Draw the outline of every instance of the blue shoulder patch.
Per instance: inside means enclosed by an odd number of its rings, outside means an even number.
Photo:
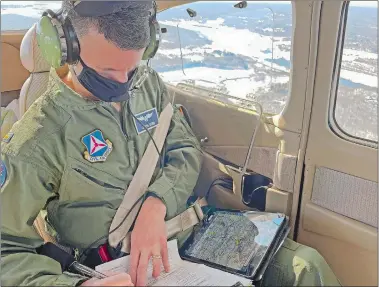
[[[135,115],[135,116],[138,120],[138,121],[134,118],[133,118],[136,129],[138,134],[140,134],[146,131],[144,127],[144,126],[149,130],[157,126],[158,124],[158,115],[156,107],[145,111]]]
[[[7,170],[5,165],[3,161],[1,161],[0,168],[0,186],[1,188],[4,184],[6,180],[7,176]]]

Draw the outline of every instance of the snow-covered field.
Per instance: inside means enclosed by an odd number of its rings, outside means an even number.
[[[185,75],[180,71],[173,71],[160,73],[163,80],[173,84],[177,84],[185,80],[195,80],[195,84],[197,84],[211,88],[219,86],[221,81],[226,79],[231,78],[231,71],[204,67],[197,67],[185,70]],[[262,81],[255,81],[250,75],[254,74],[255,69],[248,70],[232,70],[232,78],[242,78],[235,80],[228,80],[224,82],[225,87],[227,88],[231,95],[236,96],[244,97],[249,93],[251,93],[264,86],[269,87],[271,82],[271,77],[267,77]],[[290,77],[282,76],[282,77],[273,77],[273,83],[287,83]]]
[[[262,52],[268,49],[271,50],[272,44],[272,40],[271,36],[266,36],[251,32],[247,29],[238,29],[224,25],[224,19],[219,18],[216,20],[209,20],[202,24],[197,21],[182,20],[178,21],[163,21],[160,23],[170,26],[176,27],[178,23],[180,28],[182,28],[196,32],[213,42],[209,45],[205,45],[194,50],[186,49],[182,49],[183,56],[195,53],[201,53],[205,50],[208,52],[219,50],[250,57],[255,59],[268,65],[271,65],[271,63],[263,59],[267,58],[271,58],[271,54],[266,54]],[[290,41],[285,41],[280,37],[274,37],[274,58],[283,58],[290,61],[290,52],[281,51],[277,46],[282,44],[287,45],[291,45]],[[173,51],[169,50],[162,51],[162,53],[180,56],[180,49],[173,49]],[[288,70],[281,66],[274,64],[274,68],[285,71]]]
[[[1,1],[1,15],[11,14],[15,14],[35,18],[39,18],[45,9],[58,10],[61,6],[61,1]],[[11,6],[13,7],[6,7]]]
[[[202,61],[204,52],[211,53],[217,50],[225,51],[253,58],[270,68],[272,63],[264,59],[271,58],[271,54],[263,53],[267,50],[271,50],[272,44],[272,40],[271,36],[266,36],[254,33],[246,29],[238,29],[224,25],[224,19],[220,18],[216,20],[210,20],[203,24],[193,20],[165,21],[161,23],[175,28],[179,23],[179,27],[196,32],[212,41],[212,44],[192,49],[182,48],[183,61]],[[174,83],[182,79],[203,79],[205,75],[208,80],[218,83],[221,79],[225,79],[231,76],[231,72],[219,69],[209,68],[196,68],[185,69],[185,77],[181,71],[171,72],[163,72],[162,75],[166,80]],[[355,83],[377,88],[377,76],[347,70],[342,68],[340,76],[344,79],[349,80]],[[378,54],[349,49],[344,49],[343,59],[344,63],[353,62],[358,58],[365,59],[370,59],[376,62]],[[274,37],[274,59],[284,59],[290,62],[290,52],[281,50],[279,45],[291,46],[291,42],[283,40],[283,37]],[[167,56],[171,58],[180,57],[180,48],[160,50],[159,53]],[[232,70],[233,77],[245,77],[252,76],[253,70]],[[273,69],[289,72],[288,68],[273,63]],[[238,94],[242,89],[235,83],[232,85],[238,87],[238,91],[229,86],[231,94]],[[249,85],[252,89],[257,85],[262,85],[262,81],[256,82],[250,80]],[[242,85],[246,84],[246,79],[236,80]],[[366,66],[369,70],[369,65],[361,64],[361,66]],[[267,86],[271,81],[266,81]]]

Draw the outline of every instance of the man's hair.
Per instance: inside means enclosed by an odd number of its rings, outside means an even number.
[[[138,50],[147,47],[150,39],[149,17],[152,6],[152,1],[121,1],[117,6],[114,13],[107,15],[92,17],[84,17],[79,15],[73,8],[74,7],[71,0],[63,0],[62,5],[63,11],[71,21],[77,35],[79,39],[86,34],[92,29],[101,34],[109,41],[121,49],[126,50]]]

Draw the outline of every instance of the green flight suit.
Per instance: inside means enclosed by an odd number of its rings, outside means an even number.
[[[59,243],[65,246],[82,250],[98,238],[105,237],[99,244],[105,243],[112,219],[123,197],[123,192],[131,180],[150,138],[146,132],[137,134],[138,127],[125,104],[120,114],[108,103],[86,101],[61,82],[56,73],[52,70],[48,91],[32,105],[21,120],[13,126],[9,137],[2,145],[2,160],[5,165],[7,174],[1,190],[2,247],[1,278],[1,286],[41,286],[73,286],[79,284],[87,278],[66,272],[62,273],[59,263],[47,257],[36,254],[35,248],[42,244],[42,240],[32,226],[35,218],[42,209],[47,211],[48,227]],[[148,190],[163,200],[167,208],[167,220],[185,210],[187,201],[196,183],[201,164],[201,150],[198,142],[182,115],[176,108],[163,152],[165,165],[163,169],[157,167]],[[263,286],[338,286],[339,282],[323,258],[315,250],[287,239],[268,268],[263,281]],[[140,89],[136,90],[131,97],[130,104],[131,111],[136,114],[155,108],[159,114],[168,101],[167,93],[163,83],[154,71],[150,70],[149,76]],[[96,130],[100,130],[107,145],[111,143],[112,149],[104,162],[91,162],[84,158],[84,151],[90,152],[84,143],[84,137]],[[178,237],[184,239],[188,231]]]
[[[74,92],[60,80],[52,70],[47,92],[43,95],[30,107],[21,120],[12,127],[13,137],[2,143],[2,160],[6,166],[7,176],[1,190],[2,246],[2,258],[1,275],[2,285],[50,285],[77,285],[84,277],[67,273],[62,274],[59,263],[49,258],[36,254],[35,250],[42,242],[32,225],[40,210],[46,209],[49,223],[57,235],[58,242],[65,246],[82,250],[99,238],[106,236],[99,244],[105,243],[111,222],[149,142],[150,138],[147,132],[137,132],[140,128],[131,115],[126,103],[122,103],[122,109],[119,113],[110,103],[87,101]],[[175,108],[168,134],[162,153],[163,169],[158,163],[148,189],[152,194],[161,198],[167,208],[167,220],[186,210],[186,202],[196,184],[202,161],[202,152],[198,141],[179,110]],[[162,81],[153,70],[148,69],[148,78],[131,94],[130,110],[140,118],[145,116],[147,123],[154,124],[151,112],[155,107],[158,115],[169,101],[168,94]],[[85,151],[101,156],[102,151],[109,149],[111,143],[112,149],[104,162],[91,162],[84,158]],[[102,131],[103,139],[99,136],[99,132],[87,141],[92,143],[87,150],[84,137],[97,130]],[[140,68],[133,83],[137,84],[145,68]],[[137,115],[145,111],[151,111],[141,116]],[[153,127],[150,132],[155,133]]]

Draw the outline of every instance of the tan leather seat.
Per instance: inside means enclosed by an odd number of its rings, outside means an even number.
[[[23,38],[20,47],[20,59],[23,66],[31,73],[22,86],[20,93],[19,98],[14,100],[6,107],[1,107],[1,138],[3,138],[10,130],[15,122],[20,119],[33,102],[43,94],[47,89],[50,67],[48,63],[43,58],[37,43],[36,36],[36,24],[34,24],[27,32]]]
[[[19,118],[21,118],[26,111],[35,100],[37,99],[46,91],[48,83],[49,76],[50,66],[44,59],[41,54],[40,49],[37,43],[36,34],[36,23],[27,31],[21,43],[20,50],[20,58],[23,65],[30,73],[30,75],[23,85],[20,92],[19,101]]]

